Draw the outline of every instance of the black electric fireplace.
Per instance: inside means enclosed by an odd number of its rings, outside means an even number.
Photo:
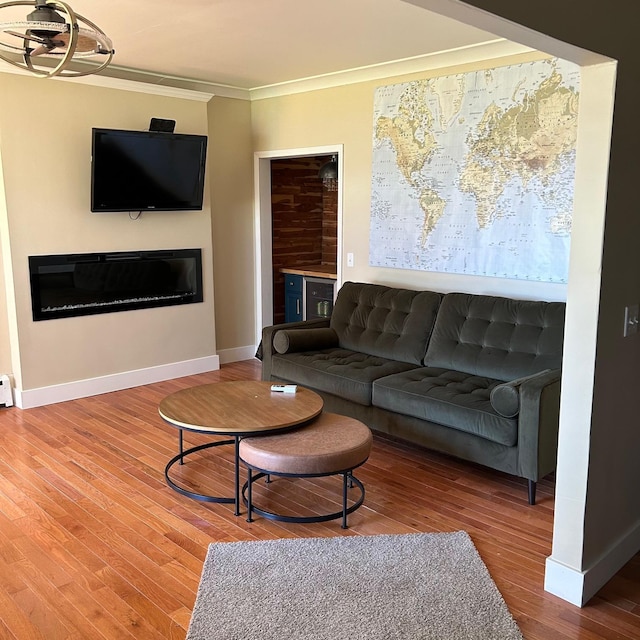
[[[33,317],[34,321],[138,309],[203,302],[201,249],[176,249],[168,250],[29,256],[29,267]]]

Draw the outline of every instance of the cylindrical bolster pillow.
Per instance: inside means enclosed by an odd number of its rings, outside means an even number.
[[[497,385],[492,390],[490,396],[491,405],[498,414],[504,417],[511,418],[517,416],[520,408],[519,385],[515,385],[514,381]]]
[[[520,386],[527,381],[535,378],[550,371],[548,368],[530,375],[500,384],[493,388],[490,394],[490,402],[495,411],[503,417],[512,418],[519,414],[520,406]]]
[[[306,329],[279,330],[275,334],[273,341],[274,349],[281,354],[314,350],[321,350],[339,346],[338,336],[334,330],[330,328],[312,328]]]

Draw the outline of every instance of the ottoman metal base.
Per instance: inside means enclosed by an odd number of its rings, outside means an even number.
[[[248,465],[248,479],[242,489],[242,497],[247,510],[247,522],[253,522],[252,514],[254,513],[271,520],[292,523],[317,523],[342,518],[342,528],[347,529],[347,515],[352,513],[364,503],[365,489],[361,481],[352,474],[352,470],[319,474],[294,474],[276,473],[263,470],[254,469]],[[291,477],[300,478],[321,477],[333,475],[342,475],[343,479],[342,500],[342,510],[333,513],[313,516],[296,516],[280,514],[260,508],[253,503],[252,494],[252,484],[266,476],[268,482],[271,475],[282,477]],[[348,507],[348,489],[353,487],[355,484],[360,490],[359,496],[354,504]],[[258,471],[257,475],[252,473]]]

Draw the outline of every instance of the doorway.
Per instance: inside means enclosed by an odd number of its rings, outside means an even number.
[[[259,153],[255,153],[255,172],[256,188],[255,219],[256,240],[256,345],[260,340],[262,328],[278,322],[283,318],[284,301],[284,286],[282,278],[282,291],[278,291],[281,276],[280,271],[285,262],[295,260],[300,264],[330,263],[334,260],[337,287],[341,282],[342,225],[342,144],[337,146],[305,148]],[[335,155],[338,161],[338,188],[333,194],[323,194],[323,186],[317,175],[320,165]],[[325,217],[323,213],[325,207],[335,210],[335,218],[331,212]],[[322,241],[322,232],[336,239]],[[273,186],[279,191],[274,205]]]
[[[272,252],[273,324],[285,323],[285,281],[288,275],[304,272],[310,276],[335,278],[337,259],[337,181],[328,181],[324,184],[319,172],[336,156],[320,155],[271,160]]]

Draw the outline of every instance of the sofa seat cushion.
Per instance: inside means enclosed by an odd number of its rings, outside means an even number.
[[[406,371],[418,366],[339,348],[333,348],[313,352],[273,354],[271,374],[273,378],[290,381],[320,391],[327,392],[348,400],[367,406],[371,405],[373,381],[379,378]]]
[[[423,367],[417,369],[376,380],[373,386],[373,405],[394,412],[425,420],[473,434],[494,442],[508,446],[514,446],[517,442],[517,418],[509,418],[499,415],[491,405],[490,396],[492,389],[501,382],[490,378],[472,375],[440,368]]]

